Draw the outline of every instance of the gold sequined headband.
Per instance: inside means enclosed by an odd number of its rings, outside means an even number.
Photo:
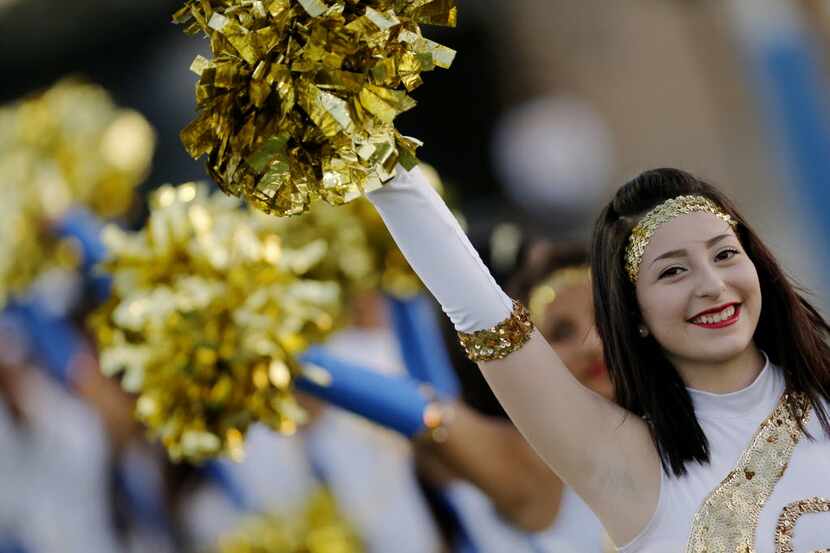
[[[733,227],[737,224],[734,218],[723,210],[713,201],[706,197],[698,195],[682,195],[665,201],[652,209],[643,217],[631,231],[625,253],[625,269],[632,283],[636,284],[643,255],[647,246],[656,230],[662,225],[672,220],[678,216],[696,212],[705,212],[715,215]]]
[[[583,283],[590,278],[590,268],[583,266],[574,266],[555,270],[542,282],[533,288],[529,294],[528,303],[531,321],[537,326],[541,326],[547,308],[558,296],[561,290],[570,286]]]

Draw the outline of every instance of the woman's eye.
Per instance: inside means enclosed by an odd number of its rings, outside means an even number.
[[[683,269],[680,267],[670,267],[662,272],[657,279],[661,279],[670,277],[675,276],[680,273]]]
[[[722,261],[730,259],[735,256],[739,254],[738,250],[733,248],[729,248],[720,252],[716,256],[716,261]]]
[[[548,338],[551,342],[560,342],[569,339],[575,335],[577,330],[576,325],[573,321],[565,319],[557,321],[549,327]]]

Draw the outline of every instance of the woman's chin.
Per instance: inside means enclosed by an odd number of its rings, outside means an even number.
[[[705,340],[698,342],[692,342],[687,345],[682,352],[671,356],[677,359],[682,359],[697,365],[707,364],[718,365],[731,362],[739,358],[747,352],[752,345],[752,339],[734,334],[733,336],[723,336],[717,339]]]
[[[608,399],[612,399],[614,395],[614,389],[612,384],[606,374],[598,376],[592,376],[585,379],[582,382],[585,386],[600,395]]]

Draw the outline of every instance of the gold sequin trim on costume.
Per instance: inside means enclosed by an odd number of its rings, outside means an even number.
[[[511,316],[490,329],[481,330],[470,333],[458,332],[458,337],[468,356],[473,362],[489,361],[502,359],[511,353],[519,349],[530,339],[534,326],[530,320],[528,311],[521,303],[514,300]]]
[[[830,512],[830,500],[819,497],[815,497],[801,500],[788,504],[780,515],[776,529],[776,553],[794,553],[792,542],[797,521],[802,515],[810,513],[826,513]],[[830,553],[830,548],[824,548],[819,550],[815,550],[809,553]]]
[[[802,434],[798,421],[791,413],[788,407],[791,394],[785,393],[772,413],[761,425],[747,449],[743,453],[736,466],[706,499],[694,517],[686,553],[755,553],[755,535],[759,515],[775,486],[784,473],[794,450]],[[795,394],[799,416],[805,425],[809,416],[810,404],[804,394]]]
[[[698,195],[682,195],[665,201],[648,212],[633,228],[629,237],[625,253],[625,269],[632,283],[636,283],[638,278],[639,270],[645,250],[657,228],[681,215],[697,212],[704,212],[713,214],[734,227],[737,223],[734,218],[725,212],[713,201],[706,197]]]

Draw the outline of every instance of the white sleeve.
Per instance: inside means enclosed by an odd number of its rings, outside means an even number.
[[[389,231],[412,267],[440,304],[458,331],[467,332],[489,328],[508,318],[512,311],[512,301],[497,284],[444,202],[428,182],[419,166],[408,172],[399,166],[397,175],[388,185],[366,194],[382,217]]]

